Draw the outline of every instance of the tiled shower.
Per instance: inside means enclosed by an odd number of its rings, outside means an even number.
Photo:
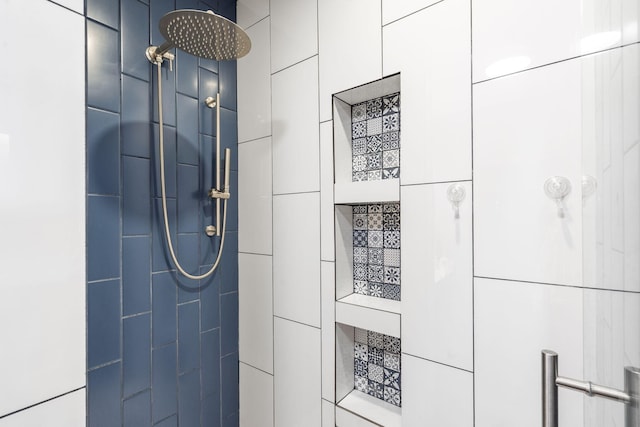
[[[640,366],[639,207],[640,158],[639,9],[636,0],[543,2],[496,0],[241,0],[236,3],[219,0],[7,0],[0,3],[0,39],[7,62],[0,77],[0,196],[1,286],[0,425],[145,425],[248,426],[451,425],[457,426],[539,425],[539,357],[543,347],[559,352],[561,374],[622,389],[622,366]],[[233,149],[231,220],[222,267],[213,279],[194,284],[177,278],[167,263],[158,228],[156,73],[142,53],[149,43],[158,44],[157,20],[174,8],[211,9],[237,20],[253,39],[252,53],[235,63],[201,61],[178,52],[171,73],[165,63],[166,136],[170,152],[169,206],[179,254],[193,271],[210,266],[215,245],[201,233],[213,216],[200,190],[210,187],[214,115],[201,101],[221,91],[223,143]],[[567,392],[560,402],[560,426],[623,425],[621,405]],[[572,189],[561,199],[545,195],[545,181],[565,177]],[[366,91],[389,78],[392,89]]]

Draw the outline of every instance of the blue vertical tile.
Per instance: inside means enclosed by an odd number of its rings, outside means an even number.
[[[150,86],[148,82],[132,77],[122,75],[122,111],[121,122],[122,154],[148,158],[150,155],[152,140],[151,139],[151,117],[150,94]]]
[[[176,9],[188,9],[205,10],[201,8],[200,8],[198,4],[198,0],[176,0]]]
[[[219,396],[210,396],[202,398],[202,426],[211,426],[216,427],[221,425],[220,414],[220,400]]]
[[[152,65],[146,57],[145,52],[149,44],[149,6],[136,1],[122,1],[122,27],[121,31],[122,43],[122,72],[137,77],[148,82]]]
[[[179,163],[186,163],[194,165],[198,165],[199,161],[199,155],[198,150],[199,146],[198,131],[198,100],[181,94],[177,94],[177,158]]]
[[[237,352],[221,358],[221,415],[223,420],[227,418],[234,413],[238,411],[239,405],[239,377],[238,354]]]
[[[151,230],[151,205],[150,182],[150,160],[134,157],[123,156],[123,234],[128,235],[150,234]]]
[[[111,427],[120,425],[120,407],[121,403],[120,394],[120,364],[119,362],[88,372],[87,376],[88,400],[88,423],[90,427]]]
[[[198,0],[198,9],[203,10],[211,10],[216,13],[218,13],[219,7],[219,1],[217,0]]]
[[[222,421],[222,427],[238,427],[239,425],[239,412],[234,412]]]
[[[200,161],[200,188],[204,189],[205,192],[214,187],[215,183],[214,156],[216,140],[212,137],[205,135],[200,135],[200,146],[199,151],[201,156]],[[221,180],[223,179],[223,175],[221,173]]]
[[[221,106],[230,110],[237,111],[237,61],[221,61],[219,64],[219,83],[221,98]]]
[[[199,268],[198,264],[199,254],[199,248],[200,242],[198,234],[178,234],[177,250],[178,252],[177,258],[184,270],[191,274],[198,274]],[[183,281],[183,283],[187,284],[187,289],[198,285],[196,283],[190,283]],[[190,280],[189,278],[184,280]]]
[[[180,304],[199,300],[200,294],[200,280],[193,280],[180,275],[178,282],[178,303]],[[202,274],[202,271],[196,269],[190,272],[196,274]]]
[[[238,232],[227,232],[225,238],[225,246],[223,250],[221,264],[221,293],[225,293],[237,291],[238,287]]]
[[[165,231],[163,215],[162,203],[161,199],[154,199],[153,218],[152,255],[152,264],[154,272],[161,271],[166,271],[173,268],[173,263],[170,257],[168,246],[165,235]],[[177,230],[176,203],[176,199],[167,199],[167,210],[169,226],[170,226],[171,237],[175,250],[177,250]]]
[[[174,273],[171,272],[155,273],[152,280],[152,314],[153,346],[158,347],[176,340],[176,305],[177,307]]]
[[[173,415],[173,416],[167,418],[155,424],[154,423],[154,427],[177,427],[178,425],[178,419],[177,415]]]
[[[153,421],[156,422],[177,413],[177,373],[176,344],[174,343],[167,346],[159,348],[153,350],[152,355],[153,359],[152,364],[153,368],[152,381],[152,385],[153,403],[152,407]]]
[[[220,1],[219,3],[219,14],[236,23],[236,1]]]
[[[219,294],[220,284],[220,277],[219,270],[216,270],[209,278],[201,280],[200,298],[201,302],[201,331],[207,331],[220,326]]]
[[[148,390],[146,391],[123,401],[123,427],[136,427],[151,426],[151,394]]]
[[[200,391],[200,370],[194,370],[179,377],[179,423],[180,427],[201,427]]]
[[[214,264],[216,257],[218,253],[218,249],[220,244],[220,237],[214,236],[210,237],[203,233],[200,236],[200,264],[208,267]],[[208,224],[215,225],[215,222],[212,216],[207,216],[204,222],[203,226],[210,225]],[[221,267],[218,267],[217,271],[219,271]]]
[[[88,364],[91,368],[120,358],[120,279],[99,282],[88,283],[87,296],[88,306],[87,310],[88,344]]]
[[[161,34],[159,30],[158,24],[161,18],[167,13],[175,9],[176,4],[174,0],[154,0],[150,2],[151,8],[151,41],[153,45],[159,46],[165,41]]]
[[[199,58],[199,66],[202,68],[217,74],[218,72],[219,62],[215,60],[211,59]]]
[[[108,196],[89,196],[87,213],[87,248],[88,280],[90,281],[120,277],[120,198]]]
[[[208,97],[216,98],[216,94],[218,93],[218,75],[212,72],[202,68],[199,69],[199,92],[198,103],[200,118],[200,125],[199,129],[200,133],[215,137],[215,123],[216,111],[206,106],[204,100]]]
[[[220,295],[221,329],[221,353],[223,356],[238,351],[238,295],[236,291],[232,293],[224,294]]]
[[[200,357],[199,306],[198,302],[193,302],[178,306],[178,348],[179,372],[182,373],[198,368],[200,365]]]
[[[162,90],[162,105],[163,121],[165,125],[176,126],[176,78],[175,71],[169,70],[169,62],[165,61],[162,65],[162,78],[161,82]],[[154,122],[159,122],[158,107],[158,79],[157,81],[158,70],[156,64],[151,69],[152,81],[152,88],[151,92],[153,119]],[[151,7],[155,6],[155,2],[153,2]]]
[[[120,191],[120,130],[119,115],[105,111],[87,108],[87,157],[88,193],[93,194],[100,194],[119,195]]]
[[[120,72],[118,32],[96,23],[87,20],[87,105],[115,112],[120,112]]]
[[[238,137],[237,126],[237,112],[221,108],[221,134],[220,138],[221,152],[221,157],[224,157],[224,148],[231,148],[231,169],[238,171],[238,158],[237,141]]]
[[[150,311],[151,307],[150,297],[151,291],[151,240],[149,236],[138,236],[136,237],[125,237],[122,241],[122,259],[123,305],[123,316]]]
[[[87,17],[118,30],[119,14],[119,0],[86,0],[86,13]]]
[[[167,197],[176,197],[177,158],[176,155],[176,135],[175,128],[163,125],[164,164],[165,168],[165,189]],[[152,172],[154,185],[154,197],[161,197],[161,182],[159,132],[159,125],[154,123],[153,127],[154,149],[153,153],[154,163],[154,168]]]
[[[206,196],[206,192],[199,187],[199,168],[196,166],[182,164],[178,164],[177,171],[177,175],[178,193],[177,197],[178,207],[178,232],[183,233],[187,232],[194,233],[201,233],[199,217],[199,202]]]
[[[151,365],[151,317],[149,313],[138,316],[123,319],[123,393],[125,397],[137,393],[150,387]]]
[[[219,401],[220,391],[220,328],[201,333],[201,360],[202,390],[201,392],[203,397],[210,396],[215,396]]]
[[[194,98],[197,98],[198,94],[198,58],[194,56],[178,49],[176,59],[176,88],[177,92],[181,93]],[[183,9],[193,9],[193,7],[186,7]]]

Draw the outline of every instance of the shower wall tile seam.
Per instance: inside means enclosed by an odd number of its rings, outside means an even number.
[[[402,354],[410,356],[419,359],[429,362],[437,364],[443,366],[461,371],[472,374],[474,374],[474,371],[472,370],[465,369],[460,367],[449,364],[443,363],[436,360],[431,359],[416,355],[409,352],[404,352],[403,350]]]
[[[298,65],[314,58],[319,57],[319,53],[318,55],[317,53],[310,56],[296,62],[281,69],[271,72],[272,77],[277,74],[294,67]]]
[[[95,371],[100,369],[103,368],[117,364],[122,362],[122,358],[118,358],[92,367],[88,368],[87,369],[87,373]]]
[[[519,279],[499,277],[483,276],[473,276],[474,279],[484,279],[511,282],[515,284],[523,284],[545,286],[550,286],[564,288],[572,288],[584,290],[605,291],[612,292],[616,292],[630,294],[640,294],[640,291],[627,290],[621,289],[615,289],[598,287],[594,287],[583,285],[573,285],[554,283],[540,282],[530,281]]]
[[[277,318],[283,320],[292,322],[301,325],[313,328],[319,330],[321,330],[321,327],[316,326],[312,325],[296,320],[277,315],[273,315],[274,318]]]

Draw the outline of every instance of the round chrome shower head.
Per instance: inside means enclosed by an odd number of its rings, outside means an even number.
[[[163,16],[159,23],[160,32],[167,40],[180,49],[193,55],[204,58],[218,60],[233,60],[246,55],[251,50],[251,42],[244,30],[226,18],[209,11],[192,10],[186,9],[169,12]]]

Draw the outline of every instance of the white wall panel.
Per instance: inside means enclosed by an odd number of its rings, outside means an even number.
[[[320,328],[320,230],[319,207],[319,193],[305,193],[303,194],[283,195],[274,197],[274,252],[273,257],[274,299],[274,315],[293,320]]]
[[[327,261],[335,261],[335,256],[334,214],[334,169],[333,158],[334,154],[333,141],[333,121],[320,123],[320,166],[321,230],[321,259]]]
[[[41,404],[27,410],[19,412],[13,415],[0,419],[0,427],[40,427],[44,426],[51,427],[84,427],[86,424],[86,412],[85,408],[86,392],[84,388],[69,394]]]
[[[273,192],[277,194],[320,190],[319,177],[319,133],[318,110],[318,58],[314,57],[272,76],[273,152]]]
[[[239,267],[239,360],[268,373],[273,373],[273,313],[272,256],[257,255],[240,253],[238,261]]]
[[[275,368],[274,375],[275,425],[279,427],[321,427],[321,342],[320,329],[275,317],[275,350],[274,357]]]
[[[381,26],[381,11],[380,0],[321,0],[318,5],[319,45],[319,59],[320,121],[330,120],[332,116],[332,105],[331,94],[367,83],[382,77]]]
[[[270,30],[269,19],[264,19],[246,30],[252,42],[252,48],[248,55],[237,60],[237,75],[238,83],[237,87],[238,107],[238,141],[242,142],[271,135],[271,84],[270,61]]]
[[[582,103],[581,62],[575,60],[476,85],[474,89],[474,189],[475,275],[555,284],[582,285],[582,244],[581,191]],[[567,177],[573,189],[563,202],[565,218],[559,217],[556,203],[546,195],[543,187],[547,179],[554,176]]]
[[[448,365],[469,370],[473,370],[472,229],[472,188],[470,182],[454,184],[462,187],[467,194],[459,206],[459,218],[455,218],[455,212],[447,197],[448,184],[403,186],[401,196],[401,239],[402,255],[401,260],[402,288],[402,342],[403,352]]]
[[[271,69],[274,73],[285,68],[310,57],[318,53],[318,26],[317,22],[318,14],[318,7],[317,0],[298,0],[294,1],[282,0],[270,0],[271,28]]]
[[[273,376],[244,363],[240,363],[239,367],[240,395],[240,425],[243,427],[274,427],[274,416],[273,412],[274,408]]]
[[[240,252],[245,252],[261,254],[272,254],[272,143],[271,138],[264,138],[259,140],[248,142],[238,145],[239,167],[240,172],[238,180],[238,197],[239,209],[238,214],[239,228],[238,243]]]
[[[402,184],[428,183],[471,179],[471,142],[470,5],[467,0],[447,0],[383,27],[383,75],[401,72],[400,126],[401,132],[401,176]]]
[[[561,375],[579,379],[583,377],[583,291],[579,288],[484,279],[475,279],[474,310],[475,334],[475,389],[476,427],[504,427],[517,425],[521,427],[539,427],[541,384],[540,369],[541,349],[555,350],[559,355],[559,371]],[[583,396],[573,391],[561,390],[559,396],[559,425],[569,427],[583,427]]]
[[[402,359],[402,423],[406,426],[434,425],[440,427],[473,427],[474,423],[473,404],[473,373],[403,354]]]
[[[237,23],[243,28],[249,27],[269,15],[269,0],[237,0]],[[255,40],[252,36],[252,42],[255,47]],[[269,56],[270,45],[266,50]]]
[[[322,319],[322,331],[321,335],[322,341],[322,398],[335,403],[335,263],[322,261],[321,265]]]
[[[85,25],[83,16],[50,2],[42,0],[28,2],[11,0],[0,2],[0,37],[7,66],[0,67],[0,196],[0,220],[2,284],[0,290],[0,339],[3,349],[0,353],[0,416],[61,394],[85,385],[85,138]],[[64,46],[64,61],[58,49],[41,49],[44,35],[48,46]],[[39,50],[37,55],[26,54]],[[69,414],[72,420],[78,414]]]
[[[441,0],[406,0],[402,1],[392,0],[382,0],[382,23],[385,25],[393,21],[397,20],[417,11],[436,3]]]

